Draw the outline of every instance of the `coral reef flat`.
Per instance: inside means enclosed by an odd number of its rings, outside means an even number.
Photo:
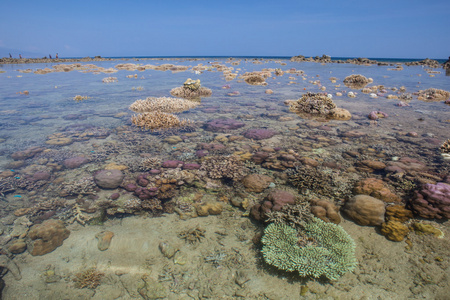
[[[409,64],[383,63],[362,59],[334,63],[328,56],[309,58],[299,56],[291,59],[215,58],[82,59],[74,61],[0,61],[0,263],[0,299],[447,299],[450,288],[450,239],[450,193],[449,78],[439,64],[429,60]]]

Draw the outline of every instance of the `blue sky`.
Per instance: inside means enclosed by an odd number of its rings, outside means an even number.
[[[58,52],[60,57],[111,56],[292,56],[301,54],[307,56],[327,54],[336,57],[447,58],[450,54],[450,0],[424,0],[333,1],[237,0],[222,1],[218,0],[186,0],[182,1],[160,0],[99,1],[93,0],[64,1],[30,0],[12,1],[0,0],[2,11],[0,19],[0,57],[7,56],[10,51],[16,57],[20,54],[30,57],[42,56]]]

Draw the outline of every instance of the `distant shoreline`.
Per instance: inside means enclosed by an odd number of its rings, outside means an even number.
[[[381,58],[370,59],[368,58],[353,58],[337,57],[333,58],[327,55],[311,57],[306,57],[302,55],[291,57],[227,57],[223,56],[185,57],[181,56],[177,57],[103,57],[99,56],[79,58],[60,58],[56,59],[44,58],[0,58],[0,64],[23,64],[46,63],[62,63],[85,62],[113,61],[122,60],[132,60],[136,61],[143,60],[172,60],[195,61],[221,59],[238,60],[289,60],[292,62],[305,62],[328,63],[346,63],[364,65],[381,65],[383,66],[404,64],[408,66],[413,65],[422,65],[434,68],[444,67],[445,60],[423,59],[425,60],[415,59]]]

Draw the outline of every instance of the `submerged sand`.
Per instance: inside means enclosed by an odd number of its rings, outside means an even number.
[[[46,255],[34,257],[26,252],[14,260],[21,270],[22,280],[16,281],[10,273],[5,276],[6,288],[3,294],[5,299],[141,299],[140,290],[147,282],[147,296],[152,288],[166,296],[160,299],[233,299],[237,297],[248,299],[446,299],[450,288],[448,254],[450,243],[447,238],[439,239],[433,236],[421,236],[410,234],[413,247],[408,251],[405,242],[392,242],[376,232],[375,228],[359,226],[345,219],[340,225],[357,241],[356,253],[359,264],[355,270],[334,282],[330,282],[300,278],[294,273],[279,272],[266,265],[251,238],[262,229],[232,207],[222,215],[182,220],[175,214],[154,218],[132,217],[108,220],[103,226],[83,226],[76,224],[69,226],[71,234],[61,247]],[[105,274],[96,289],[77,288],[74,282],[75,274],[93,267]],[[205,229],[205,237],[195,244],[187,243],[177,235],[183,230],[197,227]],[[98,242],[94,235],[106,229],[115,233],[108,250],[100,251],[97,246]],[[175,258],[170,259],[163,255],[158,246],[162,241],[179,250]],[[54,270],[57,280],[48,284],[48,270]],[[447,236],[450,232],[448,222],[439,226]]]

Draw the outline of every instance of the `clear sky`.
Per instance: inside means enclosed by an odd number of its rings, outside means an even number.
[[[450,54],[450,0],[360,0],[356,1],[340,0],[295,0],[230,0],[226,1],[216,0],[130,0],[126,1],[80,0],[0,0],[0,57],[8,56],[9,51],[14,56],[40,57],[58,52],[60,57],[111,56],[291,56],[298,55],[313,56],[325,54],[337,57],[447,58]]]

